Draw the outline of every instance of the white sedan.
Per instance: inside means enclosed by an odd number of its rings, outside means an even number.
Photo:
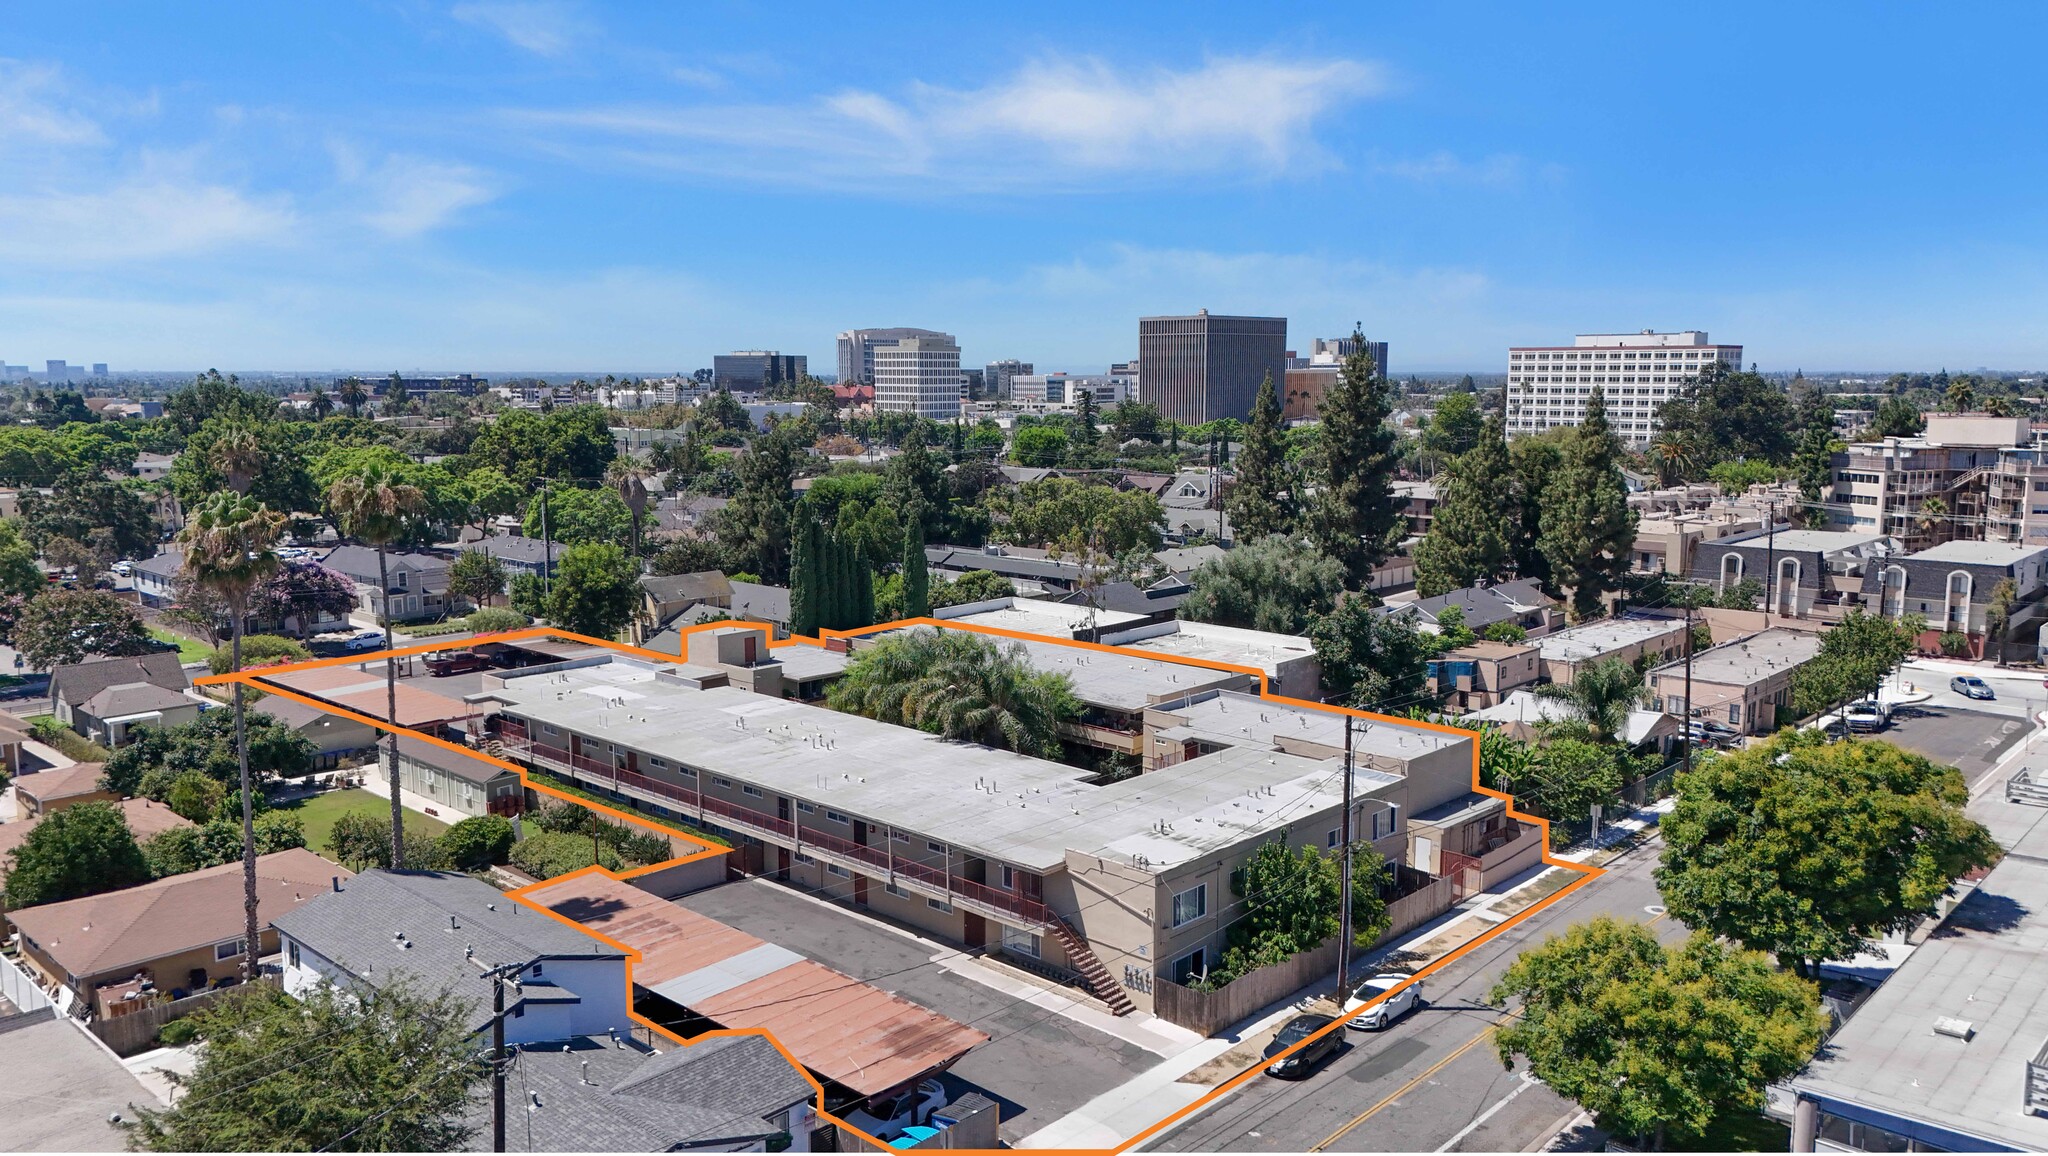
[[[1387,972],[1368,978],[1343,1007],[1350,1028],[1369,1031],[1381,1030],[1410,1012],[1428,1005],[1423,996],[1423,984],[1407,973]],[[1378,998],[1396,987],[1401,989],[1383,999]],[[1369,1008],[1365,1005],[1376,999]]]

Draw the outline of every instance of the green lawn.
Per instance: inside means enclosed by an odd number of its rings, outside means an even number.
[[[202,642],[157,626],[148,626],[148,632],[152,638],[175,645],[178,650],[180,662],[184,664],[205,662],[210,658],[213,648]]]
[[[336,820],[349,812],[368,812],[388,822],[389,804],[387,800],[365,790],[357,788],[326,792],[316,796],[279,805],[273,809],[293,811],[303,822],[307,848],[325,856],[327,841]],[[407,831],[437,835],[446,829],[447,824],[408,809],[403,815]]]

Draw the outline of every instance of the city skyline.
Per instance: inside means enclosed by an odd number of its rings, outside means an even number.
[[[32,366],[54,354],[145,368],[449,367],[480,371],[688,371],[729,350],[780,349],[830,366],[834,334],[858,326],[917,325],[956,334],[968,364],[1012,357],[1082,373],[1128,358],[1137,317],[1194,311],[1288,317],[1293,345],[1363,327],[1401,351],[1396,373],[1487,371],[1507,348],[1564,333],[1695,327],[1738,334],[1764,369],[2036,369],[2048,362],[2037,280],[2048,224],[2030,190],[2048,165],[2023,113],[2033,105],[2025,49],[2048,16],[2024,6],[1933,15],[1878,9],[1846,23],[1828,13],[1728,6],[1703,30],[1689,14],[1598,5],[1566,13],[1301,10],[1284,19],[1218,8],[1198,20],[1160,20],[1158,10],[981,14],[949,24],[945,52],[915,34],[918,16],[701,11],[477,0],[454,4],[164,15],[17,11],[0,71],[0,153],[17,175],[0,208],[0,356]],[[1904,43],[1924,84],[1892,84],[1883,63]],[[1774,95],[1790,84],[1807,116],[1784,118]]]

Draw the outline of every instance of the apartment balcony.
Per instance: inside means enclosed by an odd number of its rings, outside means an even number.
[[[1144,737],[1142,733],[1130,732],[1107,726],[1084,723],[1061,722],[1058,728],[1061,738],[1095,748],[1136,756],[1143,754]]]
[[[769,844],[816,858],[1025,930],[1041,933],[1058,919],[1044,902],[960,877],[951,870],[912,859],[898,859],[893,850],[893,831],[884,830],[882,845],[862,843],[677,785],[624,769],[613,762],[591,758],[530,740],[521,725],[507,720],[498,738],[507,754],[589,785],[603,787],[686,816],[694,815],[699,822],[754,836]]]

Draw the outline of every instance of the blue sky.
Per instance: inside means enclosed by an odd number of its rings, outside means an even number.
[[[0,30],[0,360],[107,361],[126,368],[686,371],[731,348],[782,348],[829,370],[833,333],[854,326],[918,325],[957,332],[969,364],[1010,356],[1081,372],[1136,353],[1136,316],[1193,310],[1285,314],[1296,345],[1363,323],[1401,370],[1500,369],[1506,348],[1593,331],[1703,327],[1770,369],[2048,367],[2048,89],[2036,59],[2048,22],[2042,5],[1720,4],[945,5],[583,4],[569,0],[337,3],[76,6],[6,2]]]

